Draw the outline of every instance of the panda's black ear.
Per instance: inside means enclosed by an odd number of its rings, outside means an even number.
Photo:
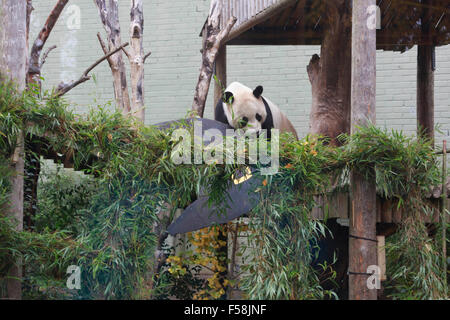
[[[225,92],[223,96],[224,100],[225,103],[232,104],[234,100],[234,98],[233,93],[232,93],[228,91],[226,92]]]
[[[256,98],[260,98],[261,94],[262,96],[263,91],[263,87],[261,86],[257,86],[253,92],[253,94]]]

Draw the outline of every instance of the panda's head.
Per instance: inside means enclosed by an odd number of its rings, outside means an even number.
[[[253,131],[260,133],[262,129],[269,129],[266,124],[271,117],[270,110],[266,105],[262,97],[263,90],[263,86],[258,86],[253,90],[238,82],[234,82],[226,88],[223,98],[223,105],[228,122],[234,129],[242,129],[246,131]]]

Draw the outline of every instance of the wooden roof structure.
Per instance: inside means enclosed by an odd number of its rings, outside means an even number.
[[[237,17],[237,21],[227,39],[227,45],[320,45],[323,37],[323,28],[327,18],[328,2],[334,0],[222,0],[222,16],[221,25],[223,29],[231,16]],[[379,11],[380,23],[377,32],[377,49],[381,49],[393,51],[404,51],[415,45],[430,45],[439,46],[450,44],[450,0],[433,0],[431,5],[422,4],[422,0],[376,0]],[[421,27],[425,22],[432,27],[428,34],[423,34]],[[424,9],[428,12],[425,16]]]

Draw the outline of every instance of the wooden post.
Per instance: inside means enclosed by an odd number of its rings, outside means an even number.
[[[444,284],[446,288],[447,293],[447,251],[446,246],[447,238],[446,234],[447,224],[446,212],[447,208],[447,185],[446,187],[447,179],[447,142],[445,139],[443,143],[442,174],[442,210],[441,214],[442,232],[442,261],[444,277]]]
[[[377,264],[376,221],[376,187],[374,179],[366,180],[363,174],[354,169],[351,176],[352,207],[349,228],[349,300],[377,300],[377,290],[368,288],[368,267]],[[357,126],[364,126],[375,123],[376,61],[376,24],[371,25],[372,15],[376,13],[376,0],[353,0],[352,25],[352,53],[351,106],[351,132],[355,133]]]
[[[214,82],[214,103],[213,107],[215,107],[215,103],[221,98],[223,94],[222,89],[226,88],[227,84],[226,51],[226,45],[223,45],[219,50],[216,57],[215,64],[215,74],[217,79],[220,83]],[[224,241],[226,244],[218,249],[220,256],[224,257],[228,257],[228,228],[224,224],[220,229],[218,239],[220,241]],[[224,269],[220,274],[219,282],[223,285],[225,280],[228,275],[228,259],[219,262]],[[225,285],[224,288],[225,292],[220,299],[227,299],[227,291]]]
[[[434,73],[433,66],[434,46],[427,44],[418,46],[417,67],[417,120],[418,130],[424,130],[425,135],[434,141]],[[425,5],[422,16],[422,26],[421,24],[423,38],[429,38],[430,30],[428,21],[429,17],[429,10],[426,5],[430,5],[431,0],[422,0],[422,4]]]
[[[227,80],[226,51],[226,44],[219,49],[219,50],[215,63],[215,73],[217,80],[221,82],[219,83],[215,82],[214,87],[214,107],[216,102],[221,98],[223,93],[222,90],[226,88],[227,84]]]
[[[337,138],[342,133],[350,133],[350,123],[351,61],[351,25],[348,23],[351,18],[351,7],[349,1],[339,0],[335,0],[326,3],[327,13],[326,18],[323,23],[324,35],[321,46],[320,58],[317,54],[313,55],[307,68],[308,75],[311,83],[312,93],[312,105],[310,115],[310,133],[331,138],[330,144],[339,145]]]
[[[432,67],[432,63],[434,47],[427,45],[418,45],[417,70],[417,116],[418,130],[422,129],[426,135],[431,139],[434,140],[434,72]]]

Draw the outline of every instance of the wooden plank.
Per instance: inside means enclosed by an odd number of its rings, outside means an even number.
[[[399,210],[398,205],[398,201],[395,201],[392,210],[392,222],[395,223],[400,223],[402,220],[402,211],[404,211],[401,207]]]
[[[432,61],[434,53],[434,47],[427,45],[418,45],[417,72],[417,117],[418,133],[421,128],[430,139],[434,140],[434,72],[432,66]]]
[[[392,223],[392,201],[390,200],[384,200],[382,206],[382,222],[387,223]]]
[[[243,0],[239,0],[239,20],[241,25],[245,20],[244,17],[244,2]]]
[[[337,218],[348,219],[348,209],[349,211],[348,202],[348,193],[339,193],[335,195],[334,194],[335,202],[335,206],[334,206],[330,209],[333,213],[333,217]]]
[[[240,0],[234,0],[234,15],[237,19],[237,21],[235,27],[237,27],[240,23],[240,19],[239,15],[240,9]]]
[[[376,208],[377,222],[382,222],[382,200],[381,202],[378,196],[377,199]]]
[[[330,195],[325,198],[322,196],[317,196],[316,200],[317,206],[313,209],[311,214],[313,218],[321,220],[324,219],[326,206],[328,206],[329,214],[328,218],[335,218],[350,219],[349,215],[350,207],[349,203],[350,195],[348,192],[340,192],[335,194]],[[376,205],[376,219],[377,223],[401,223],[403,219],[407,217],[409,213],[403,208],[397,209],[397,202],[394,202],[390,199],[385,199],[377,196]],[[421,213],[424,222],[429,223],[438,223],[439,221],[440,199],[433,199],[427,199],[427,205],[434,210],[432,216],[426,215],[425,213]],[[450,203],[447,202],[447,207],[450,211]],[[450,218],[447,214],[447,221],[450,222]]]
[[[322,43],[323,33],[320,31],[313,31],[303,32],[299,29],[293,30],[284,30],[277,28],[264,28],[255,27],[255,29],[249,30],[238,37],[233,39],[228,42],[229,45],[299,45],[312,44],[319,45]]]
[[[221,0],[222,10],[220,25],[222,31],[225,26],[227,20],[228,21],[229,16],[228,18],[227,5],[228,1],[224,0]]]
[[[434,73],[433,66],[434,46],[428,45],[418,45],[417,68],[417,125],[418,133],[422,129],[427,136],[434,141]],[[422,0],[423,7],[421,30],[423,35],[429,36],[431,31],[430,24],[430,11],[426,6],[431,4],[431,0]]]
[[[279,0],[278,2],[269,7],[264,6],[265,10],[261,11],[260,13],[244,22],[242,20],[238,20],[236,27],[232,30],[227,38],[227,42],[228,41],[235,38],[244,32],[248,30],[258,24],[272,17],[280,12],[284,9],[288,7],[293,5],[297,0]]]
[[[311,215],[313,219],[322,220],[324,219],[323,208],[323,197],[319,196],[318,195],[315,199],[317,205],[313,209],[311,213]]]
[[[443,151],[442,166],[442,203],[441,205],[442,209],[440,220],[442,229],[441,233],[442,253],[442,265],[444,269],[443,271],[444,275],[443,283],[445,284],[445,289],[448,289],[447,273],[448,271],[448,263],[446,262],[447,258],[447,228],[446,224],[448,215],[445,209],[447,208],[447,188],[446,184],[447,180],[447,142],[445,139],[443,142],[443,146],[442,153]]]
[[[381,273],[380,278],[381,282],[387,280],[386,273],[386,262],[385,243],[385,236],[377,236],[377,249],[378,261],[378,265],[380,268]]]
[[[355,132],[359,126],[364,126],[375,123],[375,118],[376,95],[375,91],[376,83],[376,27],[370,28],[367,22],[370,17],[369,8],[376,5],[376,0],[354,0],[352,14],[352,78],[351,101],[351,133]],[[370,239],[376,239],[376,188],[375,181],[367,181],[363,174],[353,170],[351,177],[352,207],[349,225],[349,231],[351,235]],[[377,248],[375,242],[357,238],[349,237],[349,300],[377,300],[377,290],[369,288],[367,284],[368,275],[365,274],[369,266],[377,264]]]

